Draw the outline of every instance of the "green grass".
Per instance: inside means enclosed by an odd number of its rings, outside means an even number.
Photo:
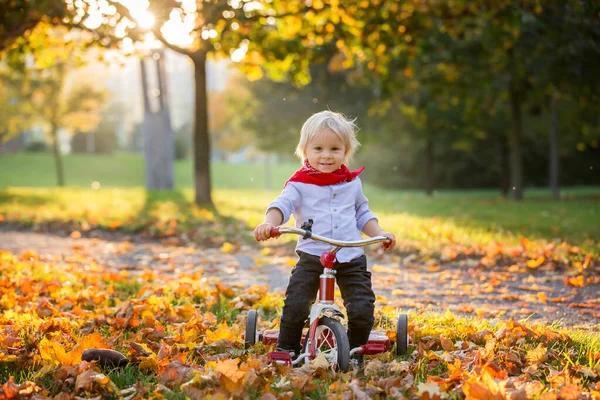
[[[113,155],[94,155],[74,154],[64,155],[64,169],[66,186],[89,188],[95,180],[103,187],[143,187],[145,183],[144,161],[141,155],[129,153],[117,153]],[[231,188],[264,189],[271,181],[271,187],[280,188],[285,181],[298,166],[297,162],[272,165],[269,169],[265,163],[238,165],[240,164],[215,163],[211,164],[211,177],[214,188]],[[54,159],[50,153],[18,153],[0,156],[0,189],[8,187],[53,187],[57,183]],[[176,188],[189,188],[193,186],[193,162],[189,159],[175,162],[174,177]]]
[[[516,244],[522,236],[534,241],[565,241],[600,254],[600,187],[563,189],[561,201],[551,200],[546,189],[527,189],[524,201],[519,203],[502,198],[496,190],[437,191],[431,198],[416,190],[385,190],[365,184],[365,191],[372,209],[378,216],[382,227],[396,234],[399,239],[414,242],[419,246],[433,249],[442,245],[483,245],[495,241],[507,244]],[[134,230],[152,220],[169,220],[188,221],[191,227],[196,222],[198,210],[189,206],[193,199],[191,161],[185,161],[176,163],[176,191],[146,192],[143,188],[143,162],[140,156],[128,154],[105,156],[65,155],[66,180],[69,187],[64,189],[46,188],[54,185],[53,159],[47,154],[18,154],[0,157],[0,213],[8,220],[42,221],[57,220],[87,221],[91,217],[101,226],[106,226],[115,221],[122,221],[125,229]],[[262,164],[229,164],[217,163],[212,165],[213,199],[220,216],[228,216],[240,221],[250,229],[262,220],[266,205],[277,196],[283,183],[297,167],[297,163],[285,163],[271,168],[271,190],[265,189],[266,167]],[[89,189],[93,180],[102,183],[99,190]]]

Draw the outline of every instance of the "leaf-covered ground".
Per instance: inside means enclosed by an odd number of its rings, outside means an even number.
[[[263,248],[243,242],[221,240],[217,246],[198,245],[177,235],[150,240],[137,235],[98,234],[99,238],[82,237],[77,230],[68,236],[3,229],[0,235],[0,398],[90,397],[105,398],[278,398],[436,398],[543,399],[600,398],[600,308],[598,260],[591,256],[575,257],[581,250],[565,243],[534,246],[524,239],[518,246],[487,245],[477,249],[447,248],[436,258],[411,252],[384,255],[372,250],[370,257],[377,302],[377,328],[393,333],[397,311],[409,312],[412,343],[407,356],[396,358],[392,352],[368,357],[364,368],[336,374],[317,361],[300,369],[267,365],[268,347],[258,344],[248,352],[243,349],[242,334],[248,309],[259,309],[261,328],[276,328],[293,253],[290,247]],[[125,368],[106,368],[80,360],[84,350],[91,348],[115,349],[132,360]]]

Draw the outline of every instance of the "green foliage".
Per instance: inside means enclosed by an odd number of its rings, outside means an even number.
[[[174,131],[174,140],[175,160],[182,160],[188,158],[190,155],[190,150],[192,147],[191,133],[191,129],[190,124],[186,123]]]
[[[34,2],[26,0],[12,0],[0,3],[0,14],[2,23],[0,23],[0,51],[8,47],[24,45],[19,40],[22,36],[29,37],[33,28],[44,19],[50,20],[57,22],[67,13],[67,6],[65,2],[54,0],[38,0]]]
[[[48,146],[46,142],[40,141],[36,141],[30,143],[26,145],[24,150],[27,152],[44,152],[48,151]]]

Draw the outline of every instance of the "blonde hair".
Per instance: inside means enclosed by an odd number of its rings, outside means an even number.
[[[329,129],[335,133],[344,143],[346,152],[345,157],[345,162],[350,162],[355,152],[360,144],[356,137],[356,131],[357,127],[354,122],[356,119],[351,120],[345,117],[343,114],[326,110],[312,115],[302,126],[300,139],[296,149],[295,154],[304,161],[306,158],[306,148],[310,140],[311,140],[325,129]]]

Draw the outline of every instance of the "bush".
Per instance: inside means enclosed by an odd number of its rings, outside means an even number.
[[[359,150],[352,169],[359,167],[362,165],[366,166],[364,173],[364,179],[370,183],[380,187],[395,188],[416,188],[422,186],[421,157],[423,150],[419,148],[419,145],[408,141],[404,144],[401,139],[384,143],[372,143]]]
[[[101,123],[98,130],[95,134],[95,153],[100,154],[112,154],[117,148],[117,143],[116,130],[114,124],[108,124],[104,125]]]
[[[87,152],[87,134],[79,132],[78,131],[71,139],[71,151],[74,153],[83,153]]]
[[[44,152],[48,150],[48,146],[46,142],[39,141],[35,141],[30,143],[25,146],[25,151],[28,152]]]
[[[175,160],[181,160],[187,158],[190,154],[191,149],[192,145],[191,134],[191,129],[190,124],[185,124],[174,131],[174,142]]]

